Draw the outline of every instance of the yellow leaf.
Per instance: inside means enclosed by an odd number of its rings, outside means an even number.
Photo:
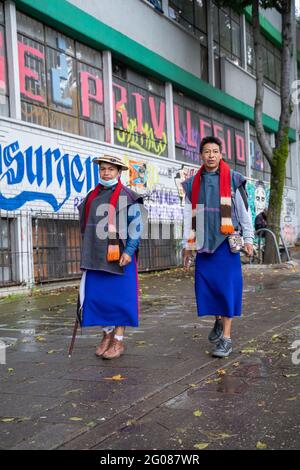
[[[194,416],[199,417],[202,415],[202,411],[198,410],[194,411],[193,415],[194,413]]]
[[[56,352],[55,350],[51,350],[47,351],[47,354],[52,354]]]
[[[202,450],[209,446],[209,443],[198,443],[194,445],[194,449],[195,448],[198,450]]]
[[[240,363],[238,362],[237,362],[233,363],[234,368],[235,367],[238,367]]]
[[[298,374],[283,374],[283,376],[287,378],[294,377],[298,376]]]
[[[69,419],[69,420],[74,421],[81,421],[84,419],[77,417],[72,417],[70,418]]]
[[[10,373],[14,371],[14,369],[12,368],[8,368],[8,372]]]
[[[226,375],[226,370],[222,369],[218,369],[217,371],[218,375]]]
[[[105,378],[105,380],[119,381],[124,380],[126,379],[120,375],[122,374],[119,374],[111,377],[109,377]]]
[[[195,387],[198,385],[194,384],[189,384],[189,386],[194,388]]]
[[[14,418],[2,418],[1,421],[5,423],[12,422],[16,419]]]
[[[36,339],[36,341],[43,342],[47,340],[42,336],[37,336]]]
[[[146,341],[136,341],[136,344],[139,346],[144,346],[146,343]]]
[[[255,351],[255,349],[244,349],[239,352],[243,353],[248,354],[256,352]]]
[[[268,446],[264,443],[260,441],[258,441],[256,445],[256,448],[259,449],[266,449],[267,447]]]
[[[290,397],[286,400],[290,401],[293,401],[297,399],[297,396],[293,396],[295,397]]]

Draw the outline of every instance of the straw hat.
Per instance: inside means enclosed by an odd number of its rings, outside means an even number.
[[[114,156],[106,155],[102,155],[99,157],[97,157],[93,159],[93,161],[95,164],[99,164],[102,162],[110,163],[119,167],[123,170],[128,170],[128,168],[124,163],[121,158]]]

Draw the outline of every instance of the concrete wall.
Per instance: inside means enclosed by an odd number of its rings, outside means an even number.
[[[71,3],[86,12],[92,15],[99,20],[127,36],[198,77],[200,77],[200,43],[191,35],[178,26],[164,15],[158,13],[149,5],[145,2],[138,0],[91,0],[87,1],[83,0],[70,0]]]

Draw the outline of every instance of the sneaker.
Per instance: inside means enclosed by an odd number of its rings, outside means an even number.
[[[224,357],[228,357],[232,351],[232,342],[230,338],[226,338],[222,337],[218,342],[215,348],[212,353],[212,356],[215,357],[223,358]]]
[[[212,343],[217,343],[222,336],[223,334],[223,327],[222,322],[220,319],[216,319],[215,322],[214,326],[210,333],[208,337],[208,340]]]
[[[123,354],[125,347],[123,341],[120,341],[115,338],[113,338],[108,349],[106,350],[102,356],[103,359],[114,359],[119,357]]]

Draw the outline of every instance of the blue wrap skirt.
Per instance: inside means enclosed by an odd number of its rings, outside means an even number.
[[[137,265],[135,256],[130,263],[124,267],[124,274],[121,275],[98,270],[86,270],[84,290],[84,300],[82,306],[82,326],[130,326],[137,327],[139,314],[138,295],[138,280]]]
[[[195,269],[195,290],[198,316],[217,315],[223,316],[231,318],[237,316],[241,316],[242,308],[242,301],[243,283],[241,263],[239,253],[231,253],[227,238],[217,249],[214,253],[210,254],[206,253],[197,253]]]

